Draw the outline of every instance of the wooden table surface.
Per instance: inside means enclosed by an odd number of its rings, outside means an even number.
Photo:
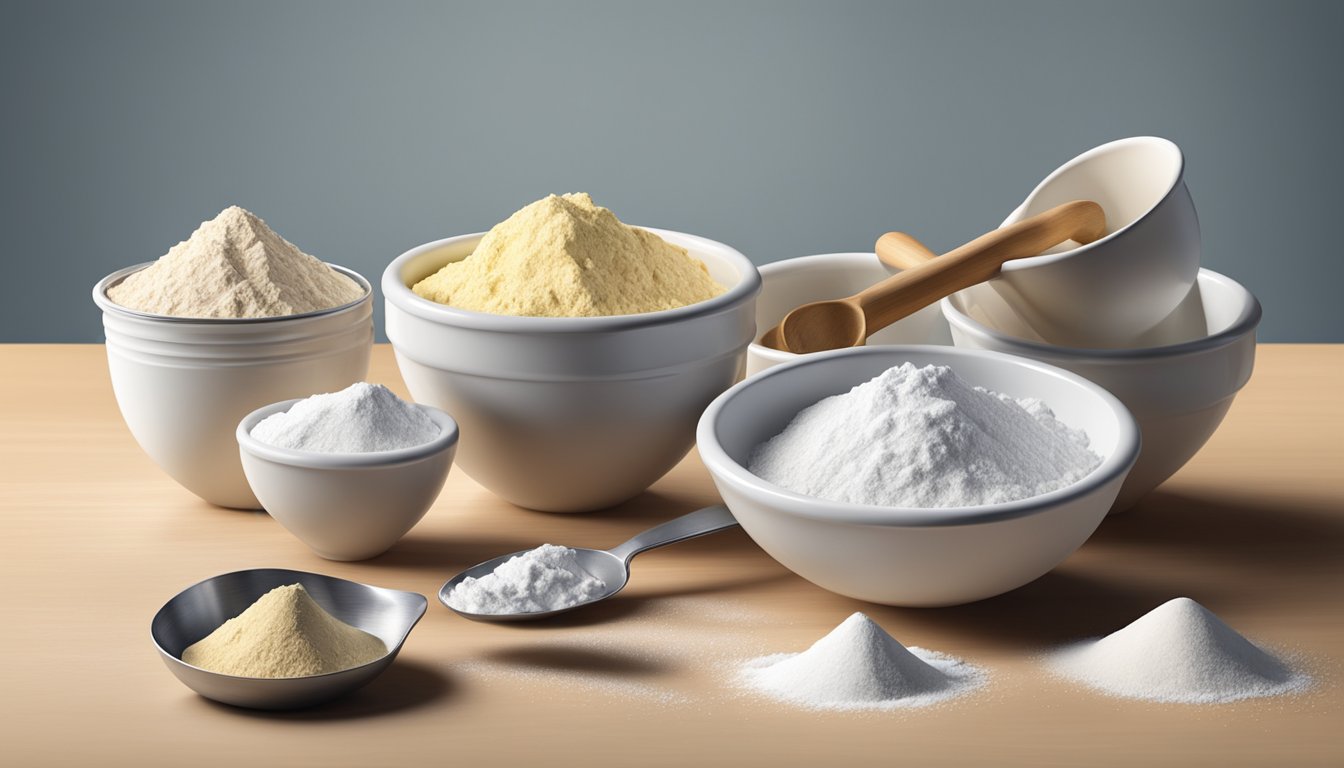
[[[0,346],[0,421],[4,426],[0,504],[9,543],[0,565],[4,617],[0,765],[141,765],[702,765],[1093,764],[1344,765],[1344,642],[1344,346],[1262,345],[1256,372],[1216,436],[1189,465],[1130,514],[1108,520],[1084,547],[1052,573],[1010,594],[957,609],[901,609],[870,605],[825,592],[776,565],[737,530],[642,555],[622,596],[567,620],[537,625],[487,625],[463,621],[432,598],[449,574],[492,556],[549,542],[607,547],[654,523],[718,500],[694,453],[645,495],[614,510],[580,517],[528,512],[498,500],[456,470],[428,517],[389,553],[369,562],[345,564],[321,560],[264,514],[214,509],[174,484],[138,449],[116,410],[101,346]],[[213,574],[263,565],[296,568],[424,593],[432,604],[392,669],[360,692],[320,709],[264,715],[213,704],[182,686],[162,665],[149,639],[149,618],[176,591]],[[1055,644],[1114,630],[1172,596],[1191,595],[1252,639],[1295,653],[1319,682],[1305,695],[1216,706],[1159,705],[1106,698],[1044,676],[1033,657]],[[764,653],[801,650],[856,610],[864,610],[901,641],[958,655],[988,669],[992,680],[982,692],[937,708],[874,714],[817,714],[754,698],[726,685],[734,662]],[[405,393],[388,348],[378,347],[370,377]]]

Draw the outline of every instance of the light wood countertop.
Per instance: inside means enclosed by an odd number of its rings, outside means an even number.
[[[869,605],[825,592],[782,569],[737,530],[643,554],[626,591],[608,604],[542,625],[483,625],[462,620],[439,605],[433,595],[449,574],[492,556],[549,542],[607,547],[652,524],[718,500],[694,453],[643,496],[609,512],[579,516],[527,512],[496,499],[456,469],[427,518],[387,555],[359,564],[320,560],[266,515],[212,508],[176,485],[139,450],[117,413],[101,345],[0,346],[1,506],[9,546],[0,566],[4,619],[0,763],[7,765],[618,765],[1344,765],[1344,345],[1263,345],[1255,374],[1218,433],[1186,468],[1127,515],[1109,519],[1083,548],[1052,573],[1008,595],[959,608],[914,610]],[[213,704],[182,686],[162,665],[148,637],[154,611],[179,590],[213,574],[263,565],[308,570],[426,594],[432,605],[391,670],[362,691],[320,709],[286,714],[254,713]],[[1215,706],[1158,705],[1106,698],[1045,676],[1033,656],[1055,644],[1114,630],[1172,596],[1191,595],[1252,639],[1297,654],[1318,684],[1303,696]],[[816,714],[745,696],[724,684],[734,661],[765,653],[801,650],[856,610],[866,611],[901,641],[961,656],[988,669],[992,681],[982,692],[937,708],[874,714]],[[379,345],[370,376],[405,394],[388,347]]]

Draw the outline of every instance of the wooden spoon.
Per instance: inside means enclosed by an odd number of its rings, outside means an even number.
[[[912,269],[938,256],[910,235],[899,232],[890,232],[883,235],[877,242],[875,251],[879,261],[889,268],[900,270]],[[760,343],[771,348],[786,351],[779,333],[779,325],[768,330],[761,338]]]
[[[869,335],[952,293],[992,278],[1005,261],[1033,256],[1070,239],[1084,245],[1095,240],[1105,233],[1105,217],[1100,205],[1090,201],[1072,201],[1005,228],[992,231],[940,257],[908,269],[845,299],[814,302],[794,309],[782,320],[777,333],[767,332],[762,343],[801,354],[861,345]],[[902,238],[887,239],[887,248],[901,244]]]

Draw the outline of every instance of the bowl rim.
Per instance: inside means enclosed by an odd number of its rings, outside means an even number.
[[[1054,345],[1023,338],[989,327],[969,316],[954,304],[952,295],[940,300],[940,306],[944,317],[949,324],[969,334],[991,339],[997,343],[1033,355],[1061,356],[1118,361],[1171,357],[1207,351],[1230,345],[1256,330],[1262,318],[1262,307],[1257,298],[1244,285],[1223,274],[1201,267],[1196,276],[1196,286],[1206,280],[1231,290],[1241,301],[1241,308],[1235,320],[1224,330],[1198,338],[1172,344],[1152,347],[1117,348],[1090,348]]]
[[[1000,271],[1006,275],[1049,265],[1071,257],[1080,256],[1109,242],[1146,219],[1173,196],[1181,185],[1184,176],[1185,164],[1184,153],[1176,143],[1163,137],[1143,135],[1123,138],[1104,143],[1082,152],[1053,170],[1034,187],[1019,206],[1014,209],[999,227],[1005,226],[1017,213],[1030,204],[1045,187],[1057,178],[1095,157],[1127,146],[1154,145],[1175,153],[1175,170],[1163,195],[1142,213],[1123,226],[1089,243],[1064,251],[1012,260],[1004,263]]]
[[[306,398],[293,398],[259,407],[248,414],[238,423],[235,433],[240,450],[255,457],[283,465],[306,468],[335,470],[388,467],[418,461],[435,455],[454,447],[459,440],[460,430],[456,422],[448,413],[428,405],[408,401],[409,404],[419,409],[439,426],[441,432],[435,438],[423,444],[392,450],[357,453],[327,453],[295,449],[271,445],[253,437],[250,432],[263,418],[286,410]]]
[[[250,318],[222,318],[177,316],[145,312],[122,306],[109,298],[107,291],[131,275],[157,263],[149,261],[116,270],[94,284],[92,294],[94,302],[104,312],[154,322],[181,324],[232,326],[280,322],[312,318],[335,314],[351,309],[371,300],[373,295],[372,283],[352,269],[329,262],[323,262],[326,266],[352,280],[364,290],[359,298],[337,306],[303,313]]]
[[[162,605],[151,620],[150,627],[151,640],[163,658],[194,671],[224,679],[270,683],[287,683],[295,681],[309,681],[347,675],[381,664],[397,654],[404,645],[410,634],[427,612],[429,600],[420,593],[383,587],[324,574],[285,568],[263,568],[240,569],[205,578],[179,591]],[[421,602],[418,612],[401,633],[400,639],[392,646],[386,647],[386,653],[361,665],[331,672],[297,677],[274,678],[231,675],[192,665],[163,647],[154,631],[155,624],[173,602],[187,593],[210,582],[256,571],[279,572],[356,585],[379,592],[417,597]]]
[[[386,303],[419,318],[447,325],[489,331],[552,334],[606,332],[676,323],[690,318],[728,311],[760,292],[761,278],[756,266],[741,252],[721,242],[683,232],[640,226],[640,228],[666,239],[668,235],[720,254],[738,267],[739,280],[718,296],[685,306],[645,313],[589,317],[546,317],[499,315],[456,308],[421,297],[401,280],[400,273],[406,263],[435,250],[483,238],[488,233],[479,232],[438,239],[411,248],[395,258],[384,270],[381,285]]]
[[[1122,481],[1138,458],[1141,440],[1138,426],[1129,410],[1111,393],[1087,379],[1057,367],[1023,357],[993,351],[926,345],[888,345],[872,347],[859,347],[809,354],[749,377],[718,396],[705,411],[697,427],[697,446],[703,461],[714,478],[734,484],[775,511],[818,521],[889,527],[945,527],[991,523],[1035,515],[1088,495],[1114,481]],[[729,456],[719,443],[715,432],[718,419],[723,410],[744,392],[773,376],[788,376],[805,367],[839,365],[833,361],[862,356],[909,357],[983,358],[998,364],[1030,369],[1065,381],[1101,400],[1117,422],[1117,445],[1089,474],[1065,487],[1044,494],[1007,502],[978,506],[919,508],[872,505],[825,500],[790,491],[760,478]],[[955,366],[955,359],[938,363]]]

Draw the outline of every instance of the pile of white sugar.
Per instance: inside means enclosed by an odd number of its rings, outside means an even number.
[[[1101,639],[1070,646],[1052,654],[1047,663],[1058,674],[1113,696],[1177,703],[1218,703],[1297,692],[1308,686],[1309,678],[1294,672],[1284,662],[1256,646],[1194,600],[1182,597],[1166,602],[1124,628]]]
[[[976,506],[1024,499],[1066,487],[1093,471],[1102,459],[1089,449],[1087,435],[1060,422],[1040,400],[1018,400],[968,384],[947,366],[918,367],[906,362],[845,393],[827,398],[799,412],[780,434],[754,448],[748,469],[760,478],[800,494],[833,501],[872,505],[922,508]]]
[[[340,306],[360,299],[365,294],[362,287],[314,257],[304,253],[269,228],[264,221],[240,207],[231,206],[200,226],[193,234],[145,269],[135,272],[107,291],[108,298],[122,306],[145,313],[194,318],[261,318],[307,313]]]
[[[984,684],[986,677],[982,671],[958,659],[916,647],[906,648],[863,613],[855,613],[803,653],[766,656],[748,662],[739,669],[739,681],[748,688],[805,708],[839,710],[890,709],[928,706],[968,693]]]
[[[383,385],[359,382],[339,392],[315,395],[296,403],[284,412],[272,414],[255,425],[249,434],[258,441],[278,447],[322,453],[364,453],[395,450],[423,445],[437,438],[441,431],[438,425],[418,407],[401,399]]]
[[[575,550],[557,545],[546,544],[511,558],[487,575],[477,578],[467,577],[448,594],[446,601],[453,609],[468,613],[493,615],[544,612],[576,606],[601,596],[607,591],[605,583],[582,567],[577,558]]]

